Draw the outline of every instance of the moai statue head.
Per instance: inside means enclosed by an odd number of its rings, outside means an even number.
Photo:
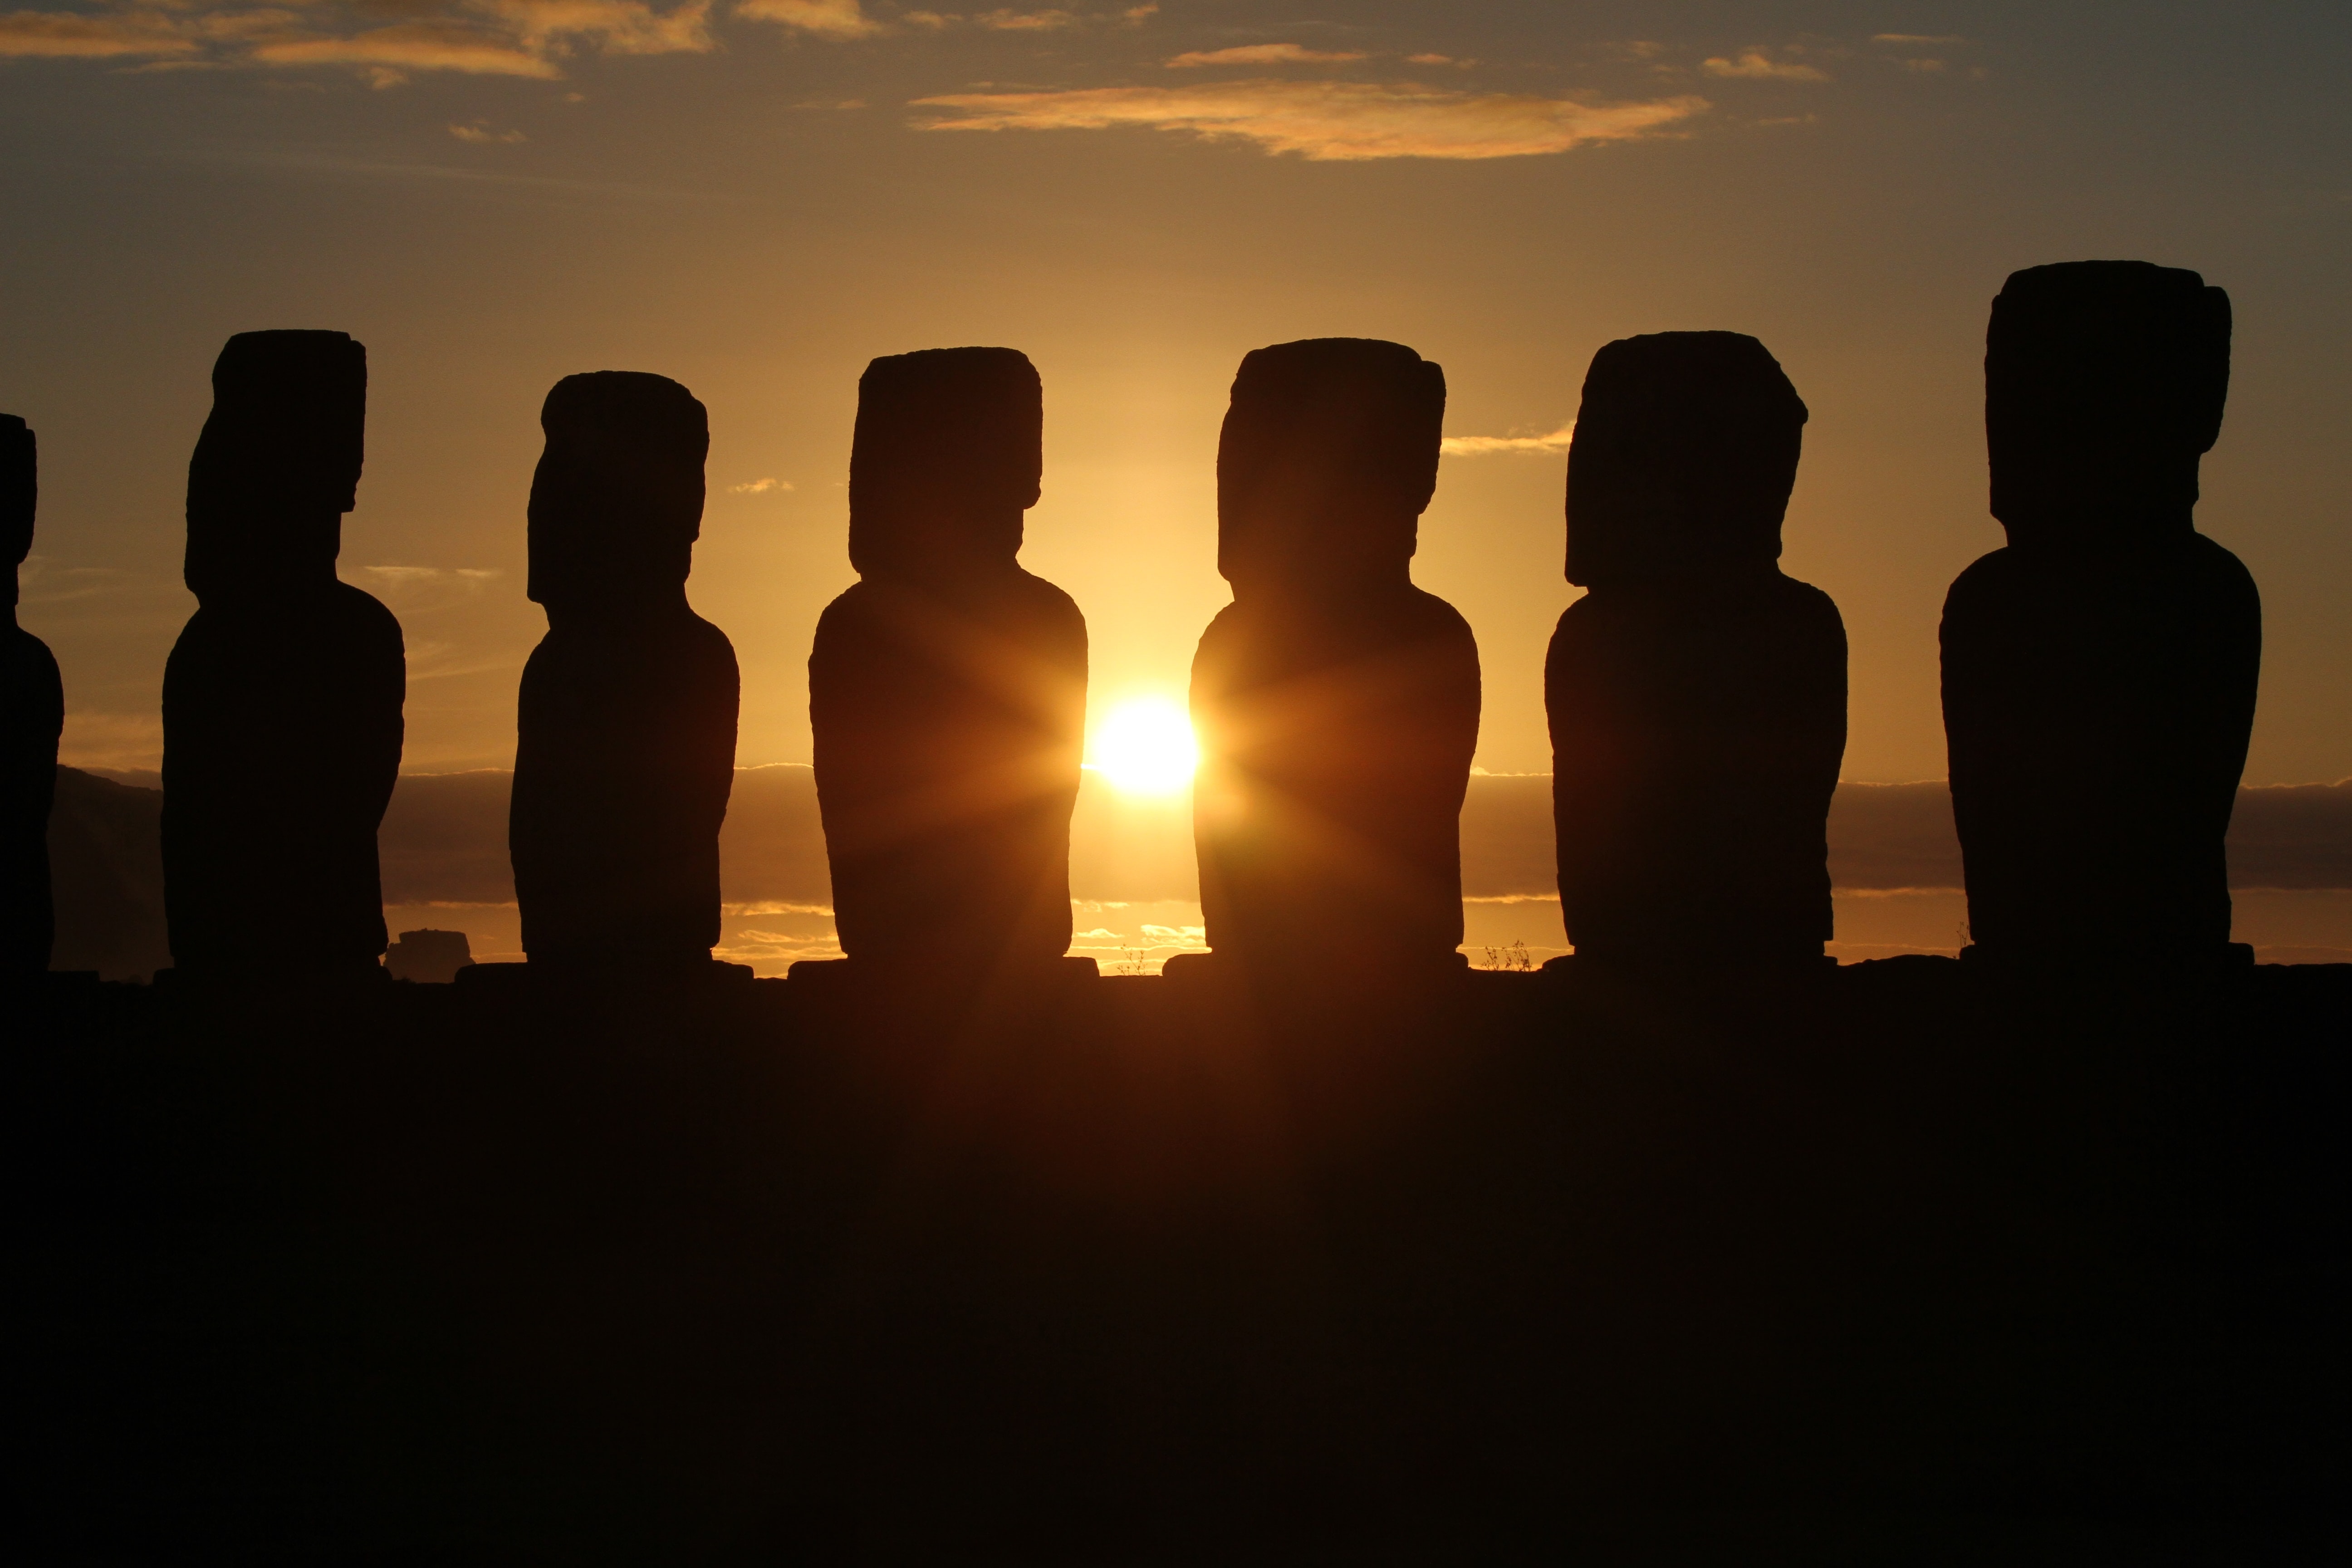
[[[269,331],[236,334],[227,342],[213,370],[214,404],[190,463],[184,579],[198,599],[332,583],[340,547],[340,515],[352,510],[363,458],[366,377],[365,348],[344,333],[326,331]]]
[[[529,597],[556,616],[608,615],[635,607],[678,602],[687,581],[705,500],[704,468],[709,444],[706,409],[684,386],[666,377],[643,373],[610,371],[571,375],[556,384],[541,407],[546,446],[534,475],[528,510]]]
[[[1435,489],[1445,395],[1443,369],[1403,345],[1379,340],[1318,339],[1273,345],[1246,354],[1234,380],[1218,451],[1218,570],[1237,593],[1299,593],[1376,582],[1405,583],[1417,544],[1417,524]]]
[[[1023,514],[1040,499],[1042,475],[1042,384],[1026,355],[1006,348],[970,347],[923,351],[874,359],[861,377],[849,479],[851,564],[863,575],[944,581],[1013,568],[1023,541]]]
[[[1991,511],[2006,526],[2012,545],[2093,546],[2186,534],[2192,531],[2200,458],[2218,439],[2228,386],[2231,314],[2227,294],[2194,272],[2136,261],[2090,261],[2041,266],[2011,274],[1992,306],[1985,363]]]
[[[1780,529],[1795,479],[1808,411],[1777,362],[1756,338],[1727,331],[1679,331],[1642,335],[1609,342],[1595,355],[1584,384],[1568,468],[1566,577],[1580,586],[1707,574],[1770,566],[1781,554]]]
[[[17,569],[28,555],[34,533],[37,492],[37,445],[34,433],[21,417],[0,415],[0,545],[8,567],[8,605],[17,604]]]

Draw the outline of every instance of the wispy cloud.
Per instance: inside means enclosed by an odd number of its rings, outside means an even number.
[[[1044,31],[1057,30],[1077,25],[1082,18],[1067,10],[1049,9],[1025,13],[1001,8],[974,16],[971,20],[982,28],[1003,31]]]
[[[448,127],[450,134],[458,141],[478,144],[519,143],[526,140],[525,133],[519,130],[496,131],[487,120],[477,120],[469,122],[453,123]]]
[[[1706,100],[1686,96],[1646,102],[1591,103],[1572,99],[1441,90],[1412,83],[1382,84],[1256,79],[1183,89],[1127,88],[950,95],[917,100],[914,107],[938,111],[919,128],[932,131],[1076,130],[1140,127],[1254,143],[1271,153],[1296,153],[1311,161],[1359,161],[1397,158],[1473,160],[1556,153],[1584,145],[1648,137],[1708,109]]]
[[[1053,7],[1027,10],[1001,7],[971,14],[919,8],[901,11],[888,20],[866,14],[859,0],[739,0],[733,14],[751,19],[774,22],[812,36],[835,41],[858,40],[912,30],[934,34],[968,26],[996,32],[1049,32],[1097,25],[1139,26],[1159,12],[1157,4],[1137,5],[1115,12],[1080,12]]]
[[[428,22],[376,28],[346,37],[301,37],[263,43],[253,49],[251,58],[261,64],[281,66],[351,65],[383,68],[394,73],[408,69],[551,79],[562,74],[552,61],[502,37],[460,24]],[[389,81],[378,77],[379,85],[392,85],[399,79],[396,75]]]
[[[793,29],[832,40],[850,40],[877,36],[888,30],[886,25],[865,15],[858,0],[740,0],[734,10],[738,16],[777,23]],[[917,16],[930,17],[930,13],[917,13]]]
[[[728,487],[728,494],[759,494],[793,491],[795,488],[791,482],[769,477],[764,477],[758,479]]]
[[[711,28],[714,0],[305,0],[285,6],[224,0],[103,0],[92,10],[20,10],[0,16],[0,57],[145,60],[129,69],[149,71],[230,67],[347,68],[379,88],[397,87],[419,71],[554,79],[564,74],[564,61],[587,51],[614,57],[709,52],[718,46]],[[778,25],[805,37],[839,43],[955,27],[1014,34],[1139,26],[1157,14],[1156,4],[1102,10],[998,7],[971,13],[912,10],[870,15],[859,0],[732,0],[732,16]]]
[[[16,571],[23,604],[51,605],[120,593],[131,586],[134,582],[118,568],[57,565],[54,559],[37,553],[28,556]]]
[[[689,0],[663,11],[641,0],[360,0],[359,14],[404,13],[409,20],[352,28],[350,15],[323,5],[294,9],[167,2],[97,13],[20,11],[0,17],[0,57],[152,58],[146,70],[199,66],[349,67],[380,87],[398,85],[414,70],[545,79],[561,76],[560,60],[583,46],[607,55],[702,53],[715,47],[709,27],[710,0]]]
[[[1234,65],[1297,63],[1317,64],[1359,61],[1369,58],[1361,51],[1317,51],[1291,42],[1235,47],[1208,51],[1192,51],[1177,55],[1164,62],[1168,69]],[[1421,57],[1422,63],[1447,63],[1443,57]]]
[[[1702,61],[1700,69],[1707,75],[1719,78],[1820,82],[1831,79],[1828,73],[1816,67],[1800,62],[1774,60],[1760,48],[1750,48],[1740,53],[1736,59],[1720,57],[1709,58]]]
[[[1449,437],[1441,441],[1441,453],[1446,456],[1465,457],[1508,453],[1517,454],[1549,454],[1567,450],[1572,440],[1575,426],[1572,421],[1549,433],[1527,437]]]
[[[367,586],[379,595],[401,600],[412,612],[475,597],[504,574],[499,569],[465,568],[453,569],[414,565],[383,564],[361,567],[368,579]],[[417,662],[412,648],[412,664]]]
[[[1874,35],[1871,41],[1898,50],[1910,51],[1896,58],[1893,62],[1904,70],[1916,74],[1942,75],[1949,69],[1949,62],[1942,58],[1922,54],[1916,51],[1966,44],[1967,39],[1958,35],[1921,35],[1888,33]]]
[[[592,40],[603,54],[642,55],[709,52],[714,45],[709,30],[709,0],[689,0],[667,11],[657,11],[641,0],[467,0],[468,6],[491,16],[531,49],[560,47],[562,40],[575,37]]]
[[[0,16],[0,57],[96,58],[187,55],[200,48],[198,38],[177,19],[152,11],[135,11],[110,16],[22,11]]]

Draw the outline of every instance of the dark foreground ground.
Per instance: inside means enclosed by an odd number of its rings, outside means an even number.
[[[2264,967],[2215,979],[2140,972],[2032,983],[1907,959],[1790,981],[1474,975],[1438,994],[1320,1005],[1153,979],[1049,985],[961,1011],[905,995],[742,981],[663,998],[530,984],[406,986],[340,1001],[63,985],[9,1005],[7,1322],[19,1562],[452,1563],[1217,1562],[1989,1563],[2342,1562],[2347,1427],[2346,1130],[2352,969]]]

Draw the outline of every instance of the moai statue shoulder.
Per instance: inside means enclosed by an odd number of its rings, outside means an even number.
[[[398,622],[378,601],[336,577],[341,515],[354,507],[363,453],[366,373],[364,348],[341,331],[245,332],[229,340],[213,371],[214,404],[190,464],[185,581],[200,603],[172,652],[164,678],[163,841],[167,913],[175,967],[189,973],[359,977],[376,973],[386,942],[374,836],[398,775],[405,663]]]
[[[688,606],[686,589],[705,500],[706,409],[685,387],[659,374],[602,371],[563,378],[548,395],[541,417],[546,441],[529,500],[530,597],[546,611],[550,628],[528,661],[520,687],[509,839],[525,949],[532,964],[567,966],[604,978],[705,973],[720,931],[719,833],[731,789],[739,702],[739,669],[729,638]]]
[[[46,644],[16,623],[19,568],[30,552],[38,495],[35,434],[20,417],[0,415],[0,548],[6,552],[9,621],[0,650],[0,984],[37,976],[49,966],[54,924],[46,831],[53,800],[58,751],[63,719],[63,694],[58,667]]]
[[[1459,613],[1411,582],[1420,518],[1434,492],[1445,395],[1443,370],[1400,343],[1328,338],[1274,345],[1247,354],[1235,379],[1218,450],[1219,567],[1234,595],[1203,634],[1192,666],[1191,705],[1202,758],[1195,790],[1195,832],[1207,939],[1215,960],[1261,973],[1412,978],[1461,967],[1462,917],[1458,821],[1476,740],[1482,691],[1475,640]]]
[[[849,558],[861,578],[823,613],[809,663],[814,764],[840,942],[853,966],[961,977],[1047,972],[1066,954],[1072,935],[1067,834],[1081,773],[1087,658],[1087,625],[1069,595],[1019,566],[1024,513],[1041,495],[1043,389],[1030,361],[1013,349],[978,347],[919,352],[873,360],[861,379],[849,478]]]
[[[1547,657],[1546,697],[1552,743],[1559,882],[1567,934],[1580,958],[1652,964],[1672,962],[1820,963],[1832,927],[1825,826],[1845,743],[1846,647],[1841,617],[1829,596],[1780,573],[1781,527],[1796,476],[1808,411],[1778,363],[1756,338],[1727,331],[1654,333],[1610,342],[1595,357],[1586,379],[1569,463],[1567,578],[1589,591],[1562,615]]]
[[[2195,530],[2200,460],[2219,437],[2228,385],[2231,315],[2227,296],[2191,271],[2119,260],[2042,266],[2012,274],[1993,303],[1985,362],[1990,507],[2009,542],[1971,565],[1952,585],[1942,619],[1943,695],[1956,819],[1963,847],[1974,957],[2047,965],[2136,954],[2158,962],[2228,959],[2231,913],[2224,841],[2251,735],[2260,667],[2261,612],[2256,585],[2235,556]]]

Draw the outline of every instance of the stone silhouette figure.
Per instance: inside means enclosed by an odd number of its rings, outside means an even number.
[[[37,445],[34,433],[20,417],[0,415],[0,548],[6,550],[10,618],[0,650],[0,979],[23,979],[48,969],[55,926],[46,834],[53,800],[64,703],[59,668],[46,644],[16,625],[17,568],[30,552],[37,499]]]
[[[200,603],[172,652],[165,671],[163,843],[167,914],[175,968],[226,975],[265,969],[318,978],[378,972],[385,941],[375,834],[396,779],[404,736],[404,656],[399,624],[381,603],[336,577],[341,514],[352,509],[362,463],[366,381],[364,347],[340,331],[281,331],[231,337],[213,369],[215,401],[190,463],[184,580]]]
[[[1442,369],[1400,343],[1329,338],[1274,345],[1247,354],[1234,384],[1218,453],[1219,568],[1234,597],[1204,631],[1192,668],[1191,706],[1202,755],[1193,811],[1206,937],[1216,959],[1255,970],[1399,976],[1458,966],[1463,928],[1458,822],[1481,715],[1476,643],[1461,615],[1411,582],[1420,517],[1434,492],[1445,392]]]
[[[550,629],[529,659],[520,686],[509,841],[524,948],[533,964],[572,964],[602,972],[706,968],[720,931],[719,832],[731,792],[740,678],[730,639],[689,608],[685,589],[705,502],[706,409],[677,382],[642,373],[602,372],[566,377],[551,391],[541,415],[546,440],[529,502],[530,597],[546,610]]]
[[[2224,842],[2254,716],[2261,649],[2260,596],[2249,574],[2230,552],[2194,531],[2200,458],[2217,440],[2227,391],[2231,328],[2229,299],[2194,272],[2126,261],[2047,265],[2012,274],[1993,303],[1986,353],[1986,418],[1992,508],[2010,542],[1973,563],[1951,586],[1942,618],[1943,695],[1954,809],[1964,856],[1971,940],[1981,953],[2034,960],[2128,951],[2154,957],[2221,956],[2231,922]]]
[[[1554,756],[1554,807],[1563,921],[1579,956],[1622,962],[1818,963],[1833,931],[1825,826],[1845,744],[1846,646],[1841,616],[1828,595],[1780,572],[1780,528],[1797,472],[1807,409],[1778,363],[1757,339],[1728,331],[1654,333],[1610,342],[1596,354],[1586,379],[1568,468],[1566,577],[1589,590],[1561,616],[1546,658],[1546,701]]]
[[[809,666],[814,768],[840,943],[853,964],[982,976],[1020,973],[1061,958],[1072,939],[1067,832],[1080,776],[1087,665],[1086,622],[1069,596],[1018,565],[1024,511],[1039,499],[1042,469],[1042,389],[1030,361],[1013,350],[974,346],[876,358],[861,377],[849,482],[851,561],[862,578],[829,605],[819,622]]]

